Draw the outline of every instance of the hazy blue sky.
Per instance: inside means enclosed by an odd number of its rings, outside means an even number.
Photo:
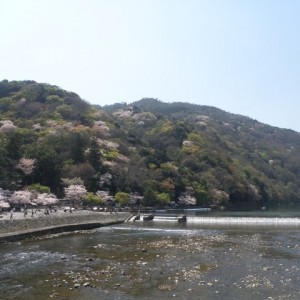
[[[0,0],[0,79],[17,80],[27,79],[56,85],[70,91],[74,91],[90,103],[102,105],[125,101],[129,103],[145,97],[154,97],[166,102],[181,101],[213,106],[232,112],[248,116],[268,124],[300,131],[300,0],[117,0]]]

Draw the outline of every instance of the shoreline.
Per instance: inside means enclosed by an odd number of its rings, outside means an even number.
[[[2,215],[0,222],[0,243],[20,241],[21,240],[33,238],[46,235],[81,230],[88,230],[104,226],[123,223],[131,214],[130,212],[106,213],[108,212],[96,212],[84,210],[77,210],[71,213],[58,210],[58,211],[49,215],[45,215],[42,213],[38,214],[33,217],[24,216],[23,212],[14,213],[14,220],[9,220],[9,215]]]

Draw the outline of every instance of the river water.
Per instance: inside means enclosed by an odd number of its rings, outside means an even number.
[[[182,225],[175,222],[137,222],[105,227],[89,231],[55,235],[33,241],[26,241],[0,245],[0,299],[123,299],[223,299],[300,299],[300,233],[297,225],[281,226],[264,225],[259,223],[255,226],[245,224],[241,226],[236,224],[229,226],[220,223],[203,225],[195,221],[196,215],[193,221]]]

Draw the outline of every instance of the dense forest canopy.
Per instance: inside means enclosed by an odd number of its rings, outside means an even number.
[[[93,195],[116,195],[120,203],[128,204],[128,194],[135,195],[147,206],[163,205],[193,205],[236,208],[241,206],[254,208],[284,205],[294,205],[300,203],[300,137],[298,132],[273,127],[240,115],[231,114],[213,107],[184,103],[165,103],[158,100],[146,98],[130,104],[120,103],[103,107],[89,104],[74,93],[66,91],[56,86],[28,81],[12,81],[2,80],[0,84],[0,189],[14,191],[37,187],[43,187],[60,197],[64,197],[64,187],[77,184],[84,186],[92,199]]]

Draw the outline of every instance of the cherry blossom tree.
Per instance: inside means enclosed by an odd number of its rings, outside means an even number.
[[[111,141],[102,139],[98,139],[97,142],[100,147],[105,148],[110,150],[114,150],[119,148],[119,144]]]
[[[109,134],[109,128],[106,124],[105,122],[101,121],[95,121],[93,125],[93,129],[97,135],[97,136],[104,137],[108,136]]]
[[[109,192],[107,191],[102,191],[98,190],[96,193],[96,195],[100,197],[105,204],[108,204],[110,202],[114,202],[114,197],[109,195]]]
[[[113,115],[118,117],[121,118],[128,118],[132,117],[133,113],[131,110],[125,110],[121,109],[113,113]]]
[[[82,185],[84,184],[83,180],[79,177],[76,177],[72,178],[62,178],[62,181],[63,185],[67,187],[73,185]]]
[[[225,191],[216,189],[214,189],[210,191],[210,197],[212,201],[213,205],[220,207],[227,204],[229,200],[229,195]]]
[[[11,194],[12,193],[8,190],[5,190],[1,188],[0,189],[0,201],[4,201],[8,199]]]
[[[136,192],[137,193],[131,193],[130,196],[129,204],[131,205],[135,205],[140,204],[144,201],[143,200],[144,197],[140,195]]]
[[[3,190],[1,187],[0,190],[0,212],[3,209],[7,209],[11,206],[10,205],[7,200],[7,192],[9,191]]]
[[[82,185],[71,185],[68,187],[64,188],[64,191],[66,199],[74,201],[79,201],[82,197],[86,196],[87,192],[86,188]]]
[[[36,199],[34,199],[34,202],[38,205],[50,206],[53,205],[57,204],[59,200],[57,198],[54,194],[48,193],[41,193],[43,194],[38,194]]]
[[[36,159],[21,158],[18,163],[17,168],[21,170],[24,174],[29,175],[33,172],[35,166],[36,160]]]
[[[6,201],[4,201],[0,200],[0,212],[2,208],[3,209],[7,209],[10,208],[10,204]]]
[[[9,199],[9,203],[13,205],[17,205],[21,206],[31,204],[31,200],[33,195],[30,191],[15,191],[11,196]]]
[[[185,192],[181,194],[178,198],[178,204],[181,205],[196,205],[197,200],[195,200],[197,199],[188,192]]]
[[[102,175],[101,174],[99,181],[100,187],[107,186],[109,186],[111,184],[112,176],[110,173],[106,173]]]
[[[43,127],[39,124],[41,123],[37,123],[33,125],[32,126],[32,127],[35,131],[39,131],[43,129]]]
[[[13,124],[13,122],[9,120],[4,120],[6,121],[0,121],[1,124],[2,122],[2,126],[0,128],[1,131],[6,133],[13,132],[15,131],[17,127]]]

